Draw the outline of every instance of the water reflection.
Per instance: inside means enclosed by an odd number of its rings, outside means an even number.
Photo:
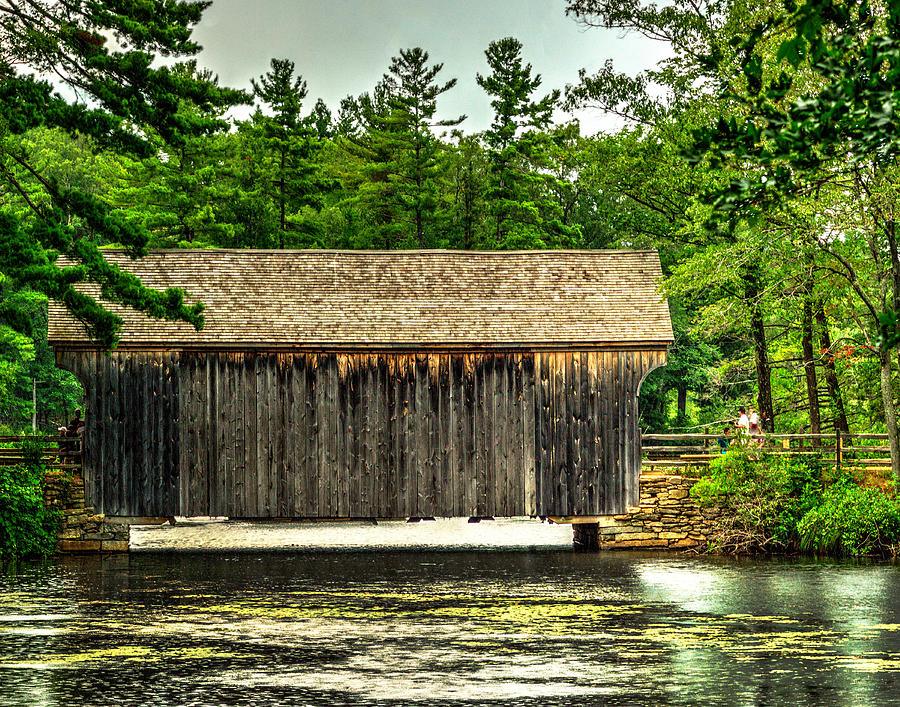
[[[0,581],[0,703],[5,705],[338,704],[706,704],[715,700],[738,704],[883,704],[900,699],[900,574],[894,566],[799,562],[760,562],[615,554],[575,555],[569,552],[517,553],[393,553],[341,554],[137,555],[108,558],[81,558],[11,569]]]

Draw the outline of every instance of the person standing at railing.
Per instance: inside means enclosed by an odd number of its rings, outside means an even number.
[[[751,438],[751,442],[757,446],[762,446],[763,442],[759,415],[752,407],[750,410],[748,431]]]
[[[717,441],[720,448],[720,454],[726,454],[728,450],[731,440],[731,427],[724,427],[722,435]]]
[[[739,414],[739,418],[736,424],[739,433],[743,433],[746,434],[749,430],[750,423],[749,418],[744,407],[742,405],[738,410]]]

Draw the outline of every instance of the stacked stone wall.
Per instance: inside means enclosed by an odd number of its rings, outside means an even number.
[[[92,507],[85,506],[84,483],[82,477],[63,471],[54,470],[45,472],[44,481],[44,501],[47,506],[61,512],[61,522],[57,538],[57,553],[100,552],[128,552],[130,531],[128,524],[109,522],[103,514],[94,514]]]
[[[600,550],[628,549],[701,550],[707,548],[709,535],[712,531],[712,524],[723,512],[717,507],[701,508],[689,493],[699,479],[675,475],[657,474],[642,474],[640,478],[640,505],[625,514],[602,519],[599,528]]]

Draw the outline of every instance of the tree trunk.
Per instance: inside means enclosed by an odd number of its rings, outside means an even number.
[[[886,425],[890,448],[892,471],[895,479],[900,478],[900,438],[898,434],[896,408],[894,402],[891,381],[891,358],[890,351],[882,351],[879,355],[881,385]]]
[[[771,367],[768,357],[767,343],[763,319],[760,310],[760,306],[757,300],[760,294],[760,286],[758,268],[752,267],[746,272],[745,277],[746,294],[750,309],[750,322],[751,336],[753,341],[758,391],[757,403],[761,417],[761,428],[767,432],[774,432],[774,410],[771,387]]]
[[[816,311],[816,319],[819,326],[820,348],[824,350],[823,365],[825,380],[831,402],[834,409],[835,421],[835,428],[845,433],[849,433],[849,425],[844,405],[831,349],[832,343],[830,338],[829,325],[823,306],[820,304]]]
[[[677,401],[678,417],[679,421],[686,418],[687,392],[687,386],[679,386],[677,389]]]
[[[285,150],[282,150],[280,167],[281,165],[279,184],[280,212],[280,246],[283,250],[285,246],[285,241],[284,236],[286,228],[286,185],[284,173],[286,162]]]
[[[803,306],[802,329],[802,353],[805,378],[809,403],[810,433],[817,434],[821,432],[821,421],[816,370],[813,343],[814,334],[813,327],[813,307],[809,299],[805,299]]]

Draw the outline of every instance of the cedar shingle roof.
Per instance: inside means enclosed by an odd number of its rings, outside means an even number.
[[[187,324],[160,321],[115,305],[106,305],[124,319],[119,346],[208,347],[244,348],[274,346],[398,347],[449,346],[522,347],[564,345],[667,344],[673,339],[668,307],[657,291],[662,269],[655,251],[543,251],[521,252],[411,251],[327,251],[195,250],[157,250],[136,261],[120,250],[103,250],[106,258],[138,276],[149,287],[181,286],[206,305],[206,326],[199,333]],[[54,303],[50,303],[49,338],[54,346],[89,344],[84,327]],[[97,297],[99,288],[84,284],[83,289]]]

